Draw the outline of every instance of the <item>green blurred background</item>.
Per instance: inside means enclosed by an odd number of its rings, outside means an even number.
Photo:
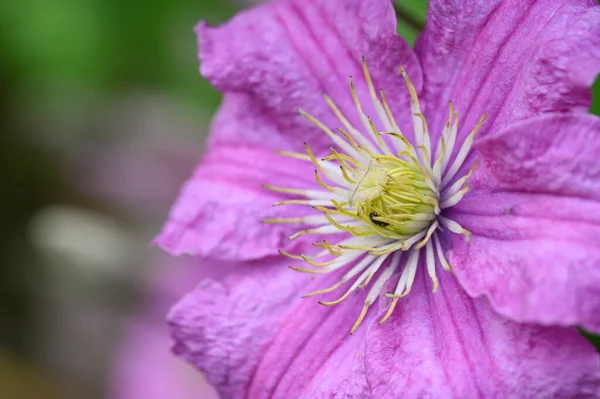
[[[5,188],[1,201],[0,256],[0,398],[106,398],[111,369],[126,320],[139,310],[147,276],[163,256],[146,244],[159,227],[178,188],[200,154],[210,117],[218,104],[219,96],[198,74],[193,26],[200,18],[214,24],[225,20],[250,2],[219,0],[53,0],[0,1],[0,140],[2,145],[0,180]],[[408,0],[395,2],[400,20],[399,33],[412,44],[425,21],[426,1]],[[600,114],[600,101],[595,101],[593,111]],[[595,85],[595,98],[600,100],[600,85]]]

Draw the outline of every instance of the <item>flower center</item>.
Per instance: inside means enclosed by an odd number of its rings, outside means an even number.
[[[290,239],[305,235],[332,235],[339,238],[334,242],[325,241],[312,243],[319,251],[313,255],[279,252],[284,256],[307,263],[309,267],[289,266],[295,271],[322,275],[344,269],[348,271],[332,286],[309,293],[305,297],[331,292],[348,283],[350,288],[338,299],[330,302],[320,301],[321,305],[332,306],[341,302],[356,290],[370,285],[364,305],[351,332],[357,329],[370,307],[381,294],[388,282],[395,279],[397,287],[384,295],[392,299],[385,314],[378,322],[383,323],[390,317],[398,301],[410,292],[419,262],[423,258],[435,292],[439,286],[436,274],[437,264],[449,272],[450,267],[444,255],[439,232],[440,228],[469,238],[470,234],[457,223],[444,215],[444,210],[457,204],[469,190],[468,179],[474,171],[476,164],[461,178],[456,177],[469,153],[476,133],[485,120],[485,114],[460,147],[456,146],[459,117],[451,102],[449,118],[441,134],[434,155],[426,119],[421,112],[416,91],[402,66],[400,70],[410,93],[415,145],[407,140],[398,126],[382,91],[377,95],[366,63],[363,58],[363,71],[376,115],[384,128],[381,132],[370,117],[365,114],[351,78],[350,90],[364,133],[350,123],[331,98],[325,95],[325,100],[345,128],[337,128],[337,135],[321,122],[303,111],[298,111],[324,132],[338,149],[331,147],[331,154],[318,160],[306,143],[306,153],[278,152],[282,155],[310,162],[315,166],[314,176],[320,189],[297,189],[269,186],[264,186],[271,190],[302,197],[279,202],[274,205],[302,204],[311,206],[322,214],[285,219],[267,219],[265,223],[300,223],[311,227],[294,233]]]
[[[386,156],[374,156],[366,167],[358,167],[356,173],[358,180],[349,199],[349,205],[353,208],[357,218],[372,229],[373,233],[388,238],[400,240],[406,240],[428,228],[439,212],[438,204],[438,194],[426,175],[419,166],[410,160],[406,161],[398,158]]]

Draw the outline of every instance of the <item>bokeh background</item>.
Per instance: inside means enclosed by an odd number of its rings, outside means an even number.
[[[202,148],[212,113],[219,103],[219,94],[198,76],[195,37],[191,29],[200,18],[216,25],[252,3],[239,0],[9,0],[0,2],[0,181],[3,188],[0,204],[0,399],[106,398],[111,399],[204,399],[216,397],[197,372],[170,355],[164,316],[170,305],[200,278],[190,259],[172,259],[148,244],[161,225],[180,186],[202,154]],[[412,44],[425,22],[426,0],[405,0],[396,2],[400,33]],[[596,84],[593,112],[600,113],[600,84]]]

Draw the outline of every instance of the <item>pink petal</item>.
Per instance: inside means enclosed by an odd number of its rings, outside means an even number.
[[[473,233],[470,245],[459,239],[455,240],[449,256],[454,272],[467,291],[473,296],[486,295],[496,310],[508,317],[518,321],[569,326],[580,325],[596,333],[600,332],[600,161],[600,119],[590,115],[562,115],[554,114],[519,123],[496,135],[488,137],[477,145],[484,162],[472,182],[473,190],[456,208],[451,217]]]
[[[237,272],[221,283],[211,280],[204,281],[175,307],[169,317],[175,343],[175,352],[206,373],[208,380],[215,386],[222,398],[300,398],[330,397],[335,393],[341,397],[369,397],[364,374],[364,336],[369,320],[351,337],[349,331],[362,306],[363,294],[351,296],[338,306],[326,307],[319,305],[316,298],[300,299],[301,295],[334,282],[336,276],[325,276],[325,281],[311,279],[290,270],[278,257],[261,264],[238,265]]]
[[[197,371],[170,352],[168,334],[164,325],[164,321],[155,323],[145,323],[137,321],[127,330],[128,336],[124,346],[120,347],[117,359],[118,363],[113,373],[110,399],[163,399],[167,398],[188,399],[217,399],[216,395],[209,385],[198,376]]]
[[[212,29],[202,23],[197,26],[202,74],[225,94],[224,101],[213,123],[207,156],[183,189],[171,213],[167,224],[155,242],[173,254],[192,254],[210,258],[250,260],[273,254],[287,245],[287,238],[299,226],[279,225],[260,225],[260,219],[268,218],[298,216],[302,209],[270,206],[283,198],[261,188],[262,184],[303,187],[315,186],[312,167],[303,170],[296,162],[286,161],[283,157],[272,154],[272,150],[292,150],[304,152],[304,141],[308,142],[318,156],[332,145],[331,139],[297,113],[298,106],[310,112],[331,128],[342,127],[323,99],[322,93],[327,92],[358,128],[357,115],[349,88],[349,76],[354,74],[357,89],[366,113],[377,120],[362,74],[361,55],[369,61],[372,76],[377,88],[389,88],[387,97],[393,110],[399,110],[398,117],[409,119],[409,97],[396,66],[402,63],[408,69],[416,86],[420,88],[421,74],[418,62],[408,45],[395,34],[396,19],[389,0],[359,1],[301,0],[281,0],[268,5],[261,5],[242,13],[224,25]]]
[[[239,14],[226,24],[213,28],[201,23],[195,28],[199,38],[199,55],[202,75],[211,81],[216,88],[225,94],[225,102],[214,123],[211,143],[240,143],[278,149],[304,151],[303,142],[308,142],[318,155],[327,151],[332,141],[298,113],[297,109],[302,108],[333,129],[343,126],[329,109],[321,94],[327,92],[357,128],[361,127],[349,88],[349,77],[353,76],[366,114],[377,120],[363,77],[361,56],[367,60],[377,90],[386,89],[391,108],[399,118],[410,121],[408,92],[397,68],[401,64],[407,69],[418,90],[421,84],[421,69],[412,49],[396,34],[396,18],[390,0],[374,0],[366,2],[362,0],[281,0],[255,7]]]
[[[155,269],[149,276],[146,295],[141,303],[141,312],[128,320],[124,337],[120,342],[113,360],[110,374],[108,399],[164,399],[168,398],[185,399],[216,399],[216,394],[191,366],[175,356],[169,349],[170,340],[165,320],[165,315],[172,304],[199,281],[213,265],[203,265],[203,268],[199,268],[195,259],[188,257],[175,258],[162,253],[157,260],[153,258],[148,266],[149,270]]]
[[[494,131],[508,123],[546,112],[587,111],[591,102],[590,87],[600,70],[600,8],[595,0],[556,1],[552,0],[432,0],[429,4],[426,30],[419,39],[415,48],[424,68],[424,95],[433,132],[440,132],[447,117],[448,101],[452,100],[463,118],[462,134],[466,135],[484,112],[489,117],[479,135]]]
[[[450,273],[441,271],[439,291],[433,295],[424,271],[418,275],[410,295],[403,299],[390,319],[381,326],[373,325],[367,334],[366,353],[367,378],[374,398],[402,398],[411,399],[426,398],[447,399],[482,398],[491,399],[596,398],[600,391],[600,359],[591,344],[581,337],[575,328],[546,327],[520,324],[510,321],[495,313],[486,299],[472,299],[462,289]]]
[[[206,155],[192,176],[183,187],[164,227],[154,242],[173,255],[190,254],[212,259],[237,260],[254,259],[276,254],[278,249],[289,247],[288,237],[302,227],[297,224],[262,224],[263,219],[301,216],[305,209],[299,206],[272,206],[275,202],[285,199],[284,195],[262,188],[263,184],[287,187],[308,187],[315,182],[301,179],[298,174],[311,180],[313,170],[308,163],[285,158],[265,149],[237,146],[215,145]]]

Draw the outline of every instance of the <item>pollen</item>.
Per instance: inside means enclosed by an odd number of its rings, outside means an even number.
[[[292,235],[290,240],[306,235],[318,237],[326,234],[336,238],[330,241],[317,239],[313,244],[316,249],[315,254],[291,254],[280,250],[283,256],[305,264],[289,266],[294,270],[302,273],[321,274],[340,272],[341,278],[336,284],[304,295],[310,297],[346,289],[337,300],[318,302],[324,306],[336,306],[357,290],[368,288],[365,301],[351,332],[359,327],[371,306],[382,296],[389,298],[388,309],[378,322],[383,323],[391,316],[399,300],[409,294],[419,265],[426,267],[434,293],[438,289],[437,266],[449,272],[451,268],[445,257],[440,233],[442,229],[469,239],[470,235],[460,224],[444,215],[444,210],[456,205],[469,190],[468,180],[476,168],[476,164],[460,176],[477,132],[484,122],[485,114],[460,146],[457,142],[459,115],[450,101],[448,119],[440,135],[434,152],[426,118],[422,113],[416,91],[405,70],[399,66],[411,99],[413,138],[410,142],[400,129],[386,100],[383,90],[376,92],[366,61],[362,60],[363,71],[375,115],[382,129],[378,129],[370,115],[366,115],[356,92],[354,81],[350,77],[350,91],[361,126],[354,126],[329,96],[324,95],[325,101],[340,121],[340,125],[335,132],[313,116],[299,109],[301,114],[331,139],[330,155],[318,159],[306,142],[306,153],[278,152],[282,155],[312,163],[318,189],[310,188],[305,189],[264,186],[268,189],[298,197],[274,205],[309,205],[316,211],[314,215],[283,219],[267,219],[265,223],[289,223],[300,224],[306,227]],[[389,281],[396,281],[393,292],[385,292]]]

